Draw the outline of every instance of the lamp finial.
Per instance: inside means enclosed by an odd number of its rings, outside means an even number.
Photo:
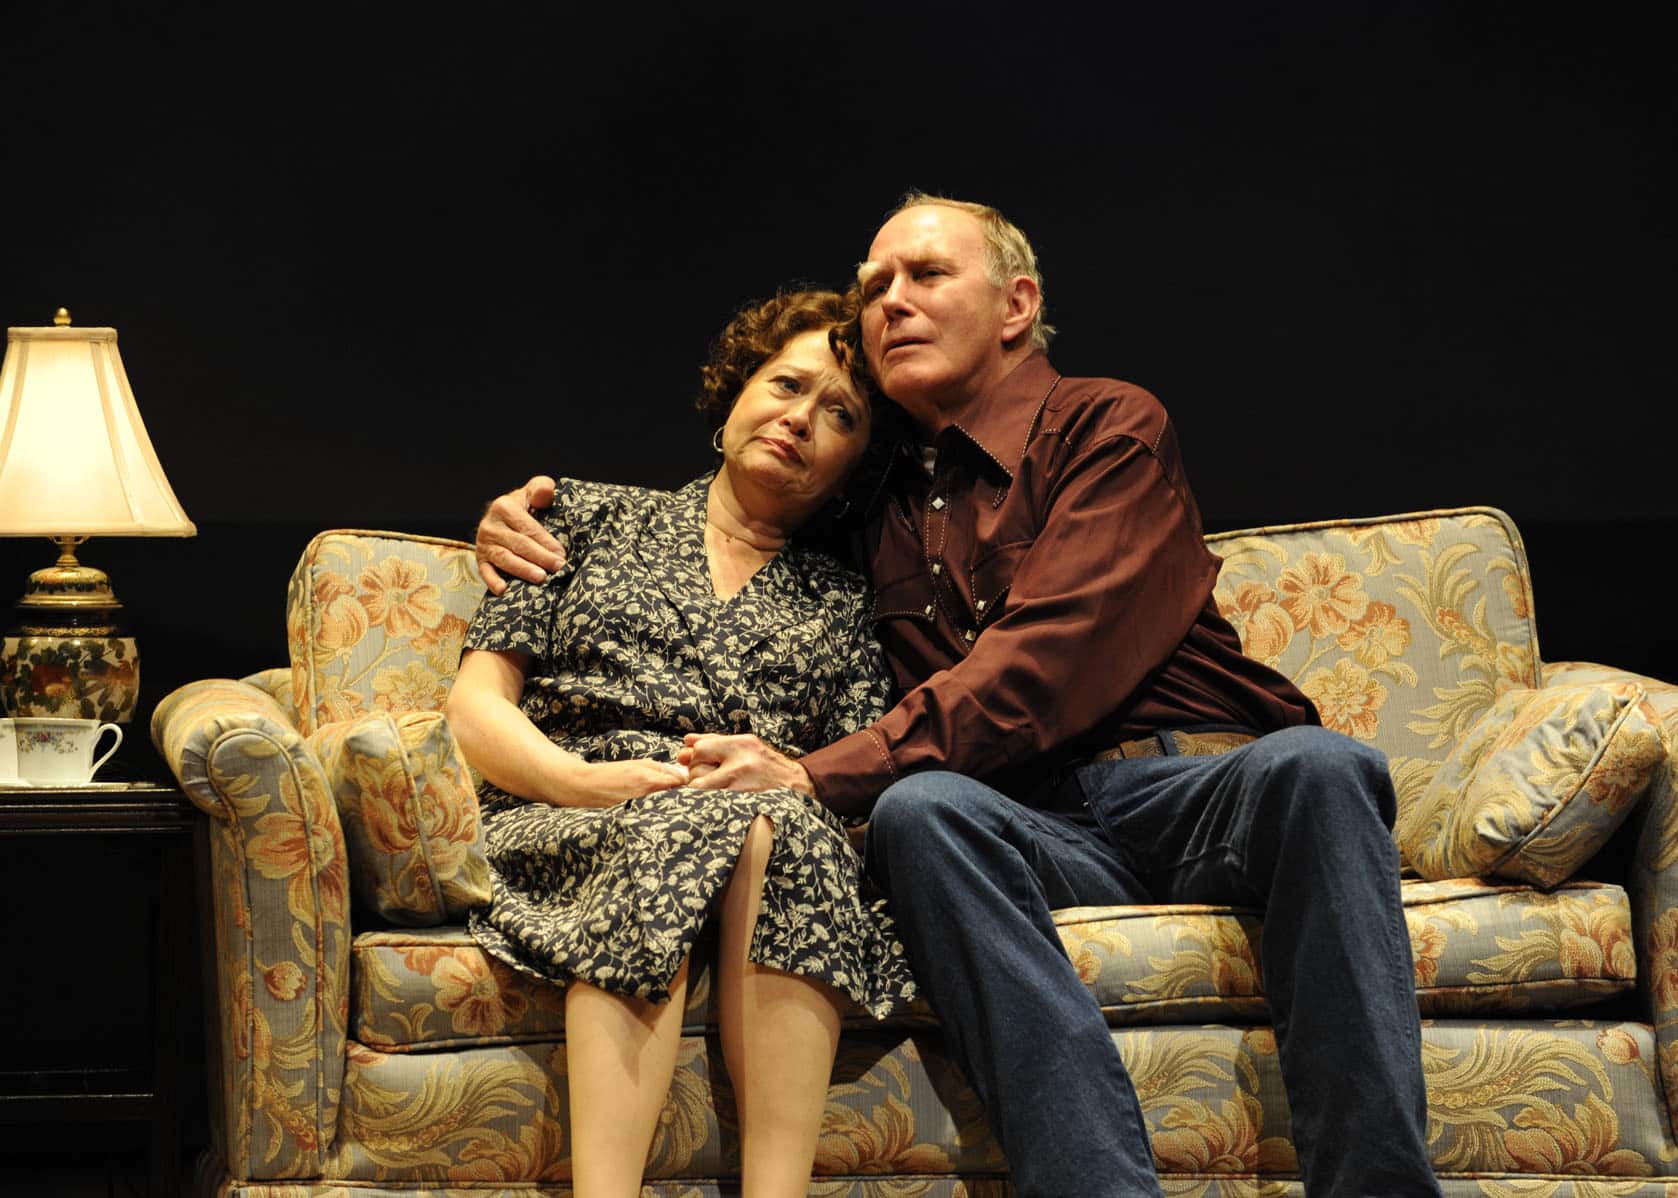
[[[67,326],[71,324],[71,316],[66,307],[59,307],[54,315],[53,320],[55,326]]]

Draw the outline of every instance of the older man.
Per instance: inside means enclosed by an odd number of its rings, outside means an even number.
[[[700,785],[735,788],[795,785],[847,817],[869,816],[866,862],[892,900],[915,970],[1003,1143],[1019,1193],[1052,1197],[1159,1194],[1143,1112],[1098,1008],[1063,951],[1049,912],[1068,905],[1211,901],[1265,907],[1264,972],[1306,1192],[1315,1197],[1439,1195],[1425,1152],[1420,1037],[1390,828],[1396,804],[1382,756],[1319,726],[1312,705],[1285,678],[1247,657],[1211,599],[1219,561],[1207,551],[1169,417],[1153,395],[1117,380],[1062,378],[1047,360],[1041,277],[1028,239],[993,208],[916,194],[884,223],[859,270],[865,355],[883,391],[913,418],[919,443],[902,447],[865,534],[880,636],[905,697],[875,725],[794,762],[748,735],[690,737],[689,762]],[[526,576],[532,568],[494,547],[524,533],[522,492],[500,499],[479,534],[486,561]]]

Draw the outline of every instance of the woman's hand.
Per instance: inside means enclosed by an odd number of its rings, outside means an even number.
[[[685,748],[678,751],[678,761],[689,768],[692,785],[699,788],[756,791],[790,787],[814,798],[814,787],[809,775],[802,765],[771,747],[754,735],[689,734],[684,737]]]
[[[628,800],[686,784],[689,772],[680,765],[647,759],[614,762],[578,762],[567,783],[569,801],[563,805],[603,808],[615,806]]]
[[[553,744],[518,707],[529,658],[517,652],[466,650],[444,710],[456,740],[467,758],[487,780],[511,795],[555,805],[603,808],[688,782],[688,770],[680,764],[645,759],[592,763]]]
[[[501,495],[490,504],[476,530],[475,547],[479,573],[492,594],[501,595],[507,585],[500,571],[533,583],[541,583],[564,563],[563,549],[531,513],[552,506],[554,499],[556,482],[549,476],[535,476],[520,489]]]

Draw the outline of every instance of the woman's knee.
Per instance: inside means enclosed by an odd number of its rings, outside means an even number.
[[[742,855],[766,856],[773,846],[774,840],[774,823],[770,816],[760,813],[752,821],[748,829],[742,848]]]
[[[761,889],[774,847],[775,831],[773,820],[767,814],[759,814],[751,821],[741,845],[733,872],[728,881],[728,890],[743,885],[755,889]]]

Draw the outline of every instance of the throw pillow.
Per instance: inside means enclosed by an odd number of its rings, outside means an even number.
[[[1498,876],[1549,888],[1562,883],[1602,847],[1625,818],[1667,750],[1663,729],[1641,686],[1628,682],[1506,691],[1467,732],[1397,829],[1402,852],[1419,874],[1428,879]]]
[[[477,801],[469,772],[442,714],[431,710],[396,714],[376,712],[321,727],[307,738],[323,764],[343,822],[354,894],[383,919],[410,927],[462,922],[468,910],[490,901],[490,877]]]

